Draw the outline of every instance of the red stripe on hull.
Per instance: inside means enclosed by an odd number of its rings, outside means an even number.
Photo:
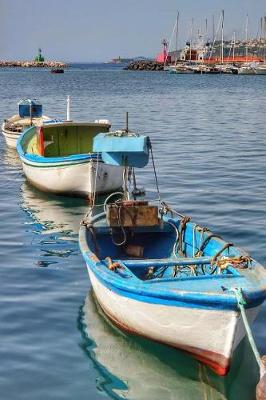
[[[169,346],[186,352],[195,358],[199,361],[206,365],[215,372],[218,376],[225,376],[229,372],[230,366],[230,359],[229,359],[222,355],[211,351],[205,350],[190,346],[174,344],[172,343],[156,340],[150,337],[131,328],[119,321],[110,313],[109,313],[96,297],[98,303],[101,308],[106,316],[110,319],[112,323],[120,329],[130,334],[137,336],[143,337]]]

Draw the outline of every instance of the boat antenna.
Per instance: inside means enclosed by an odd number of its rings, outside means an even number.
[[[70,116],[70,97],[68,94],[67,99],[67,112],[66,121],[71,121]]]

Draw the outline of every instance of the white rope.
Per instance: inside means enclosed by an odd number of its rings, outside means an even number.
[[[176,253],[177,253],[177,249],[176,249],[178,242],[179,237],[179,233],[178,229],[175,225],[175,224],[169,221],[166,221],[169,225],[173,227],[176,233],[176,238],[173,248],[172,253],[173,251],[173,255],[177,258],[178,257]]]
[[[93,188],[93,192],[92,207],[94,207],[96,198],[96,194],[97,178],[98,174],[99,160],[99,153],[97,153],[96,164],[95,174]]]
[[[116,195],[122,195],[123,198],[124,194],[123,192],[115,192],[113,193],[112,193],[108,196],[107,197],[105,200],[103,204],[99,205],[96,206],[103,206],[104,210],[104,212],[108,211],[106,209],[108,201],[110,198]]]

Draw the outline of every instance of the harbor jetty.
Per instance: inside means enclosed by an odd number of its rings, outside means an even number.
[[[9,67],[14,68],[18,67],[29,68],[66,68],[67,64],[62,62],[56,61],[46,61],[42,62],[32,61],[10,61],[0,60],[0,67],[5,68]]]
[[[164,64],[153,60],[137,60],[129,63],[124,69],[127,70],[150,71],[163,71],[164,69]]]
[[[41,48],[38,48],[38,53],[34,60],[26,61],[12,61],[0,60],[0,68],[7,68],[9,67],[14,68],[18,67],[29,68],[66,68],[67,64],[63,62],[57,61],[46,61],[43,56]]]

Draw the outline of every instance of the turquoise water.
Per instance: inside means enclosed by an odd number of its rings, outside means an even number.
[[[245,341],[238,347],[230,374],[224,379],[217,377],[205,367],[184,354],[147,341],[126,336],[110,325],[98,311],[91,293],[91,287],[83,260],[79,252],[77,238],[79,223],[87,208],[86,200],[45,195],[26,184],[16,152],[7,149],[1,136],[0,143],[1,160],[0,179],[1,197],[0,266],[0,398],[11,400],[103,399],[107,398],[156,399],[252,399],[258,376],[256,365]],[[0,120],[15,114],[17,100],[26,97],[36,97],[42,101],[46,115],[65,118],[66,95],[70,94],[72,99],[72,118],[80,120],[110,119],[115,129],[124,125],[125,111],[129,111],[131,128],[150,135],[152,139],[159,182],[163,199],[200,224],[208,227],[228,240],[243,247],[265,265],[266,157],[266,119],[264,107],[266,96],[264,76],[182,76],[157,73],[124,71],[117,67],[91,65],[72,68],[61,75],[54,75],[45,70],[0,70]],[[260,352],[266,355],[266,308],[264,305],[253,327]],[[139,174],[139,185],[146,187],[151,197],[155,197],[154,179],[150,167]]]

